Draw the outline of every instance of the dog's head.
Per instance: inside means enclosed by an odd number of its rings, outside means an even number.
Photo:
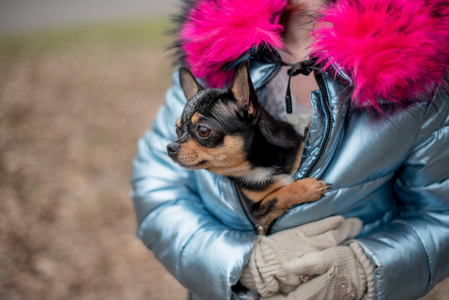
[[[248,63],[244,63],[237,69],[233,83],[228,90],[216,89],[203,89],[188,69],[182,67],[179,72],[181,85],[188,101],[181,116],[176,123],[177,140],[167,145],[167,153],[175,162],[188,169],[206,169],[217,174],[229,176],[239,176],[250,169],[250,165],[247,160],[248,154],[248,145],[254,133],[254,128],[260,115],[260,111],[255,92],[249,74]]]

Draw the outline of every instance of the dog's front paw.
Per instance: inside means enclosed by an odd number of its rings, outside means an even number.
[[[325,182],[312,177],[308,178],[307,178],[294,182],[301,186],[301,190],[300,192],[302,196],[303,200],[303,202],[311,202],[316,201],[323,197],[324,197],[326,192],[331,189],[332,185]]]

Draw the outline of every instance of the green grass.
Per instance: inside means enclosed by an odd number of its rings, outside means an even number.
[[[94,42],[102,42],[126,46],[138,43],[139,44],[156,44],[167,40],[167,31],[173,28],[167,16],[149,19],[109,23],[91,24],[68,28],[54,29],[35,33],[23,34],[12,36],[0,37],[0,54],[7,55],[14,55],[32,52],[42,52],[58,50],[63,47],[77,46]]]

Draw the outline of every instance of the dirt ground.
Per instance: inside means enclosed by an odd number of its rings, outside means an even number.
[[[134,235],[136,224],[129,194],[130,190],[129,179],[137,140],[149,126],[163,98],[165,89],[170,85],[171,59],[164,49],[170,41],[160,35],[167,25],[155,22],[133,25],[89,28],[0,40],[0,198],[2,203],[0,207],[0,299],[14,300],[93,299],[186,299],[186,292]],[[426,299],[449,299],[449,280],[445,280]]]
[[[85,29],[12,39],[0,43],[0,194],[2,203],[0,207],[0,299],[186,299],[186,292],[141,243],[135,236],[136,223],[129,194],[130,188],[129,179],[137,140],[149,126],[163,98],[165,89],[170,85],[171,59],[164,50],[169,41],[160,37],[165,25],[143,23],[129,26],[125,29],[112,27]]]

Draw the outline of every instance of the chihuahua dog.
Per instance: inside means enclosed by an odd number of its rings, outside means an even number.
[[[254,225],[258,234],[267,234],[272,223],[294,204],[315,201],[323,197],[330,186],[321,180],[309,178],[294,181],[293,176],[300,164],[304,140],[293,128],[290,124],[274,119],[259,103],[249,73],[249,63],[242,63],[236,71],[233,83],[228,90],[216,89],[204,89],[187,68],[182,67],[179,72],[181,85],[188,101],[176,125],[177,140],[167,145],[167,152],[173,161],[190,170],[203,169],[228,177],[234,182],[247,215]]]

